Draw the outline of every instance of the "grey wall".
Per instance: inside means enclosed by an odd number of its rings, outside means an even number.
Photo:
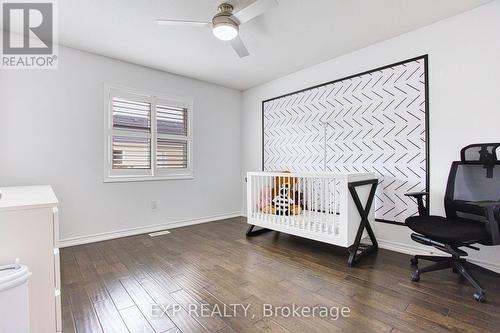
[[[241,92],[67,48],[60,48],[59,70],[1,70],[0,78],[0,186],[39,184],[52,184],[60,201],[61,239],[71,238],[190,219],[209,217],[240,212],[240,124]],[[148,89],[194,100],[194,180],[175,180],[126,183],[103,183],[104,115],[104,82],[139,89]],[[151,200],[157,200],[158,209],[152,211]]]

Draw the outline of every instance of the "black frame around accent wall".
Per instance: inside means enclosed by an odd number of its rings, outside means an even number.
[[[279,96],[268,99],[261,102],[261,147],[262,171],[264,171],[264,104],[273,100],[285,97],[306,91],[353,78],[397,66],[410,62],[423,59],[424,60],[425,78],[425,103],[426,113],[425,117],[426,135],[426,143],[425,147],[426,161],[426,192],[430,192],[430,149],[429,140],[430,136],[429,121],[429,58],[428,54],[419,56],[380,67],[370,70],[320,84],[295,91]],[[405,224],[400,222],[381,219],[375,219],[376,222],[382,222],[384,223],[405,226]],[[430,195],[426,195],[426,206],[429,212],[430,210]]]

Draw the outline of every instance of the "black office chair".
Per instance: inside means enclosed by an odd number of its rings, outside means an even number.
[[[486,302],[486,292],[466,268],[466,260],[462,258],[468,255],[462,248],[480,250],[472,244],[495,245],[500,244],[499,226],[500,222],[500,162],[497,155],[497,149],[500,143],[469,145],[461,150],[461,161],[453,162],[450,170],[445,197],[445,205],[446,217],[428,215],[422,198],[429,193],[409,193],[405,195],[413,197],[417,200],[419,215],[407,218],[405,224],[416,233],[411,233],[411,238],[415,241],[422,244],[432,246],[451,255],[451,257],[415,255],[411,260],[412,265],[418,265],[418,260],[422,259],[436,262],[432,265],[422,268],[418,268],[411,276],[413,282],[419,281],[422,273],[452,268],[453,272],[460,274],[472,284],[476,290],[474,297],[478,302]]]

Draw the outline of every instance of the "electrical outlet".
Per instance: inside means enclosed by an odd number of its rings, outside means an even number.
[[[151,208],[153,209],[157,209],[157,202],[156,200],[152,200],[151,203]]]

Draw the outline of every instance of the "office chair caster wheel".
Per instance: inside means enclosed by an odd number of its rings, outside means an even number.
[[[485,296],[484,292],[477,292],[475,293],[474,294],[474,299],[479,302],[482,303],[486,302],[486,294]]]
[[[420,280],[420,272],[419,274],[418,270],[416,271],[415,272],[411,274],[411,281],[415,282],[419,282]]]
[[[411,257],[410,262],[412,266],[417,266],[418,264],[418,259],[416,258],[412,258]]]

